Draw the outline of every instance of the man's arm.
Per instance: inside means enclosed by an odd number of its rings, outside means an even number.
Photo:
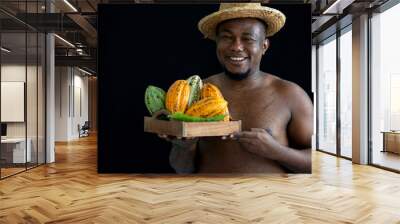
[[[280,152],[275,160],[277,161],[282,165],[294,172],[301,173],[311,173],[311,148],[303,149],[296,149],[280,145],[279,146],[278,148],[279,152]]]
[[[289,142],[289,147],[295,149],[295,152],[291,153],[293,155],[286,158],[282,158],[282,163],[287,167],[292,170],[296,172],[311,173],[312,164],[311,157],[311,142],[313,131],[313,106],[311,100],[302,88],[298,86],[293,84],[289,95],[291,95],[289,103],[291,110],[291,119],[287,127]],[[282,149],[282,155],[288,149]]]
[[[305,173],[311,173],[312,166],[311,155],[311,140],[313,132],[313,106],[311,100],[302,88],[295,84],[291,83],[287,89],[286,96],[288,100],[288,104],[291,111],[291,118],[288,124],[287,131],[289,142],[289,147],[278,144],[277,147],[277,152],[276,161],[290,170],[294,172]]]
[[[194,139],[182,140],[176,139],[171,141],[172,143],[172,147],[169,158],[170,165],[173,167],[178,174],[185,174],[194,173],[195,171],[195,160],[197,148],[197,145],[198,139]]]
[[[250,131],[244,131],[239,133],[235,135],[239,142],[245,149],[262,157],[270,159],[276,161],[280,164],[284,166],[294,172],[303,173],[310,173],[311,169],[311,160],[310,149],[297,149],[289,147],[282,145],[277,141],[265,129],[255,128]]]
[[[264,129],[254,128],[250,131],[244,131],[239,133],[235,136],[239,141],[241,145],[249,151],[269,159],[274,160],[294,172],[303,173],[311,173],[311,140],[313,129],[313,106],[307,94],[301,88],[294,84],[292,84],[287,89],[286,96],[291,113],[291,118],[288,124],[287,133],[290,143],[288,147],[281,144],[275,140],[273,136]]]

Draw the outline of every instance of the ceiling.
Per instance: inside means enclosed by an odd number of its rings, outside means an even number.
[[[47,7],[46,0],[23,1],[19,0],[0,0],[0,24],[2,32],[2,45],[8,48],[12,48],[15,55],[25,55],[25,42],[24,33],[26,28],[30,31],[49,32],[55,32],[60,38],[55,38],[56,50],[56,65],[86,66],[92,70],[96,70],[97,46],[97,8],[98,4],[130,4],[153,3],[165,3],[168,1],[162,0],[47,0]],[[337,8],[348,9],[353,13],[364,10],[369,7],[381,4],[388,0],[270,0],[263,3],[295,4],[308,3],[312,5],[313,22],[313,37],[319,34],[342,16],[341,14],[325,15],[322,13],[328,8],[333,5],[335,1],[340,1]],[[28,58],[30,52],[34,53],[37,46],[28,39]],[[198,3],[210,3],[215,2],[215,0],[199,0]],[[188,3],[184,0],[174,0],[173,3]],[[67,43],[61,39],[67,40],[70,44]]]

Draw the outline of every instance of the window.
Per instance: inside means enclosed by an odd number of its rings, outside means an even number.
[[[1,114],[8,115],[1,118],[2,127],[2,140],[0,146],[0,179],[10,176],[45,163],[45,62],[46,56],[45,47],[46,41],[45,34],[41,31],[29,26],[4,12],[0,12],[0,16],[2,23],[0,23],[0,83],[1,97],[0,108]],[[44,5],[44,1],[21,2],[17,3],[21,10],[21,15],[24,13],[38,13],[42,12],[41,5]],[[5,6],[11,3],[1,1],[0,6]],[[12,110],[9,105],[13,105]]]
[[[372,161],[373,164],[386,167],[393,169],[400,170],[400,155],[393,152],[393,149],[398,149],[400,154],[400,133],[392,133],[392,131],[400,131],[400,65],[399,61],[400,55],[400,28],[397,23],[400,21],[400,4],[397,5],[379,14],[374,14],[371,20],[371,61],[371,97],[370,101],[371,105],[371,109],[370,113],[371,119]],[[390,145],[394,148],[392,149],[387,148]]]
[[[336,84],[336,36],[331,36],[326,42],[319,45],[318,50],[318,98],[318,142],[317,149],[336,154]]]
[[[345,29],[340,37],[340,140],[340,154],[345,157],[352,158],[352,34],[351,25]]]

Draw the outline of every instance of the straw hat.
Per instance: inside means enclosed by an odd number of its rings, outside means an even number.
[[[283,13],[275,9],[265,6],[261,6],[261,3],[221,3],[220,6],[219,11],[213,13],[201,19],[198,24],[198,27],[205,37],[210,39],[215,40],[216,34],[216,28],[218,24],[224,21],[232,19],[241,18],[257,18],[263,21],[267,24],[266,36],[268,37],[273,35],[281,29],[285,23],[286,18]]]

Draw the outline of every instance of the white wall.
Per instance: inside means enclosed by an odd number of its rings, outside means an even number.
[[[22,109],[24,114],[26,110],[26,121],[22,122],[7,122],[7,138],[24,138],[26,136],[30,139],[33,162],[36,162],[36,158],[39,158],[39,163],[44,163],[44,133],[45,135],[44,127],[45,123],[44,116],[44,92],[45,92],[43,79],[42,66],[36,67],[29,64],[26,68],[25,64],[3,64],[1,67],[1,81],[17,82],[24,82],[26,85],[26,105]],[[7,108],[1,108],[2,111],[7,110]],[[38,152],[40,156],[36,156]],[[7,97],[3,95],[2,98]]]
[[[88,121],[88,78],[80,75],[84,74],[75,69],[74,72],[74,83],[73,81],[74,90],[73,95],[74,93],[73,100],[74,98],[73,106],[74,104],[72,115],[73,119],[72,120],[72,131],[71,133],[74,138],[78,137],[79,133],[77,128],[78,124],[83,125],[85,121]]]
[[[1,68],[1,80],[4,81],[20,81],[25,82],[25,78],[26,72],[25,64],[23,65],[14,64],[11,64],[7,65],[2,65]],[[12,123],[7,123],[7,137],[25,137],[25,123],[23,122],[10,122]],[[2,110],[6,108],[1,108]]]
[[[30,88],[27,88],[27,106],[28,134],[28,138],[30,133],[35,133],[36,137],[36,122],[37,118],[36,112],[37,103],[36,94],[36,66],[29,66],[25,67],[25,65],[11,64],[1,65],[1,81],[11,81],[26,82],[25,77],[27,72],[28,83]],[[25,137],[25,122],[7,122],[7,133],[8,137]],[[3,110],[7,108],[2,108]]]
[[[56,124],[55,141],[67,141],[79,138],[78,128],[78,124],[83,125],[88,119],[88,78],[81,72],[75,68],[69,67],[56,67],[55,102],[55,116]]]
[[[69,110],[68,112],[69,104],[68,102],[69,98],[68,93],[69,89],[70,79],[69,69],[66,67],[56,67],[55,70],[55,141],[68,141],[68,128],[69,130],[68,124]]]

